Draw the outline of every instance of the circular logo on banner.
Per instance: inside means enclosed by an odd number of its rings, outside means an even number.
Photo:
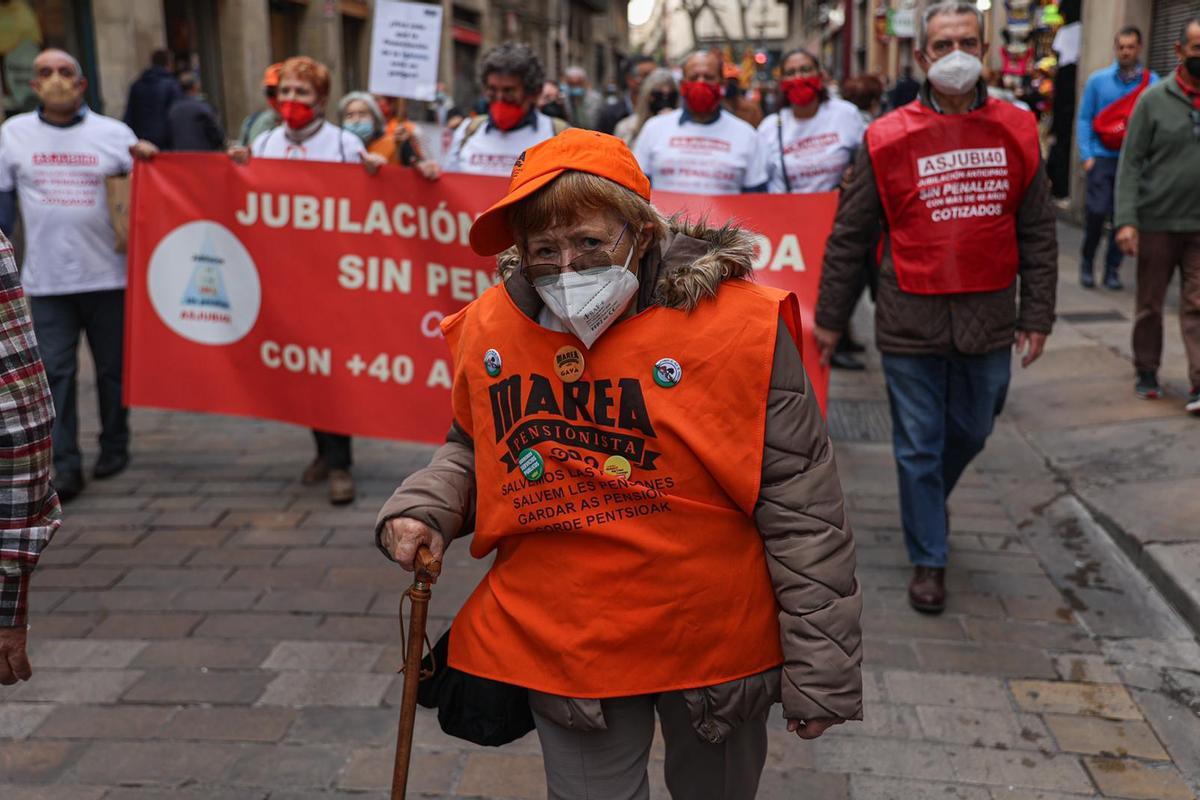
[[[528,481],[533,482],[538,482],[544,477],[544,459],[537,451],[531,448],[527,448],[519,452],[517,462],[519,468]]]
[[[627,478],[631,477],[632,469],[630,462],[624,457],[615,455],[610,457],[604,462],[603,467],[605,474]]]
[[[225,345],[239,341],[255,326],[261,303],[261,287],[256,267],[248,251],[226,227],[212,221],[193,221],[180,226],[163,238],[155,249],[149,261],[147,283],[152,306],[164,323],[183,338],[202,344]]]
[[[500,374],[502,367],[502,360],[498,351],[494,349],[489,349],[485,354],[483,360],[487,374],[492,377],[496,377]]]
[[[584,357],[578,348],[572,345],[566,345],[557,351],[554,361],[555,370],[564,383],[571,383],[576,381],[582,376],[584,365]]]
[[[682,368],[677,360],[670,358],[663,358],[656,362],[653,372],[654,381],[661,387],[666,388],[674,387],[682,380]]]

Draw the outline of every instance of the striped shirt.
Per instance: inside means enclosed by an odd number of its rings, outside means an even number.
[[[52,457],[51,434],[54,411],[45,371],[38,351],[29,310],[16,267],[12,245],[0,233],[0,628],[26,624],[29,580],[40,555],[61,523],[60,503],[49,479]]]

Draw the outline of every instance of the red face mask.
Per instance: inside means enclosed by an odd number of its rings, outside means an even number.
[[[516,127],[524,118],[527,112],[522,105],[505,101],[498,100],[489,104],[489,115],[493,124],[502,131],[507,131]]]
[[[716,110],[720,102],[722,91],[722,86],[700,81],[681,81],[680,86],[680,94],[690,112],[700,115],[706,115]]]
[[[818,76],[807,76],[809,77],[791,78],[782,81],[780,85],[783,92],[793,107],[804,107],[816,99],[823,86],[822,78]]]
[[[288,128],[295,130],[303,129],[315,119],[315,110],[311,105],[297,101],[283,101],[278,104],[278,112]]]

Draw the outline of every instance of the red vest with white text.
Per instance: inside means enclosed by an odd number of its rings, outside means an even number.
[[[941,114],[920,102],[911,103],[879,119],[868,130],[866,139],[891,239],[891,251],[898,283],[902,291],[918,294],[944,294],[992,291],[1009,287],[1018,275],[1019,259],[1016,232],[1016,214],[1039,167],[1040,153],[1035,116],[1009,103],[989,98],[981,108],[962,114]]]

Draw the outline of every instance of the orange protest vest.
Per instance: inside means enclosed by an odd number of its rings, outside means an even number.
[[[463,672],[564,696],[597,698],[633,695],[710,685],[760,672],[782,663],[777,606],[753,512],[759,492],[767,395],[779,319],[799,337],[799,313],[794,295],[733,279],[691,313],[657,306],[613,325],[589,350],[573,335],[544,329],[517,309],[503,286],[495,287],[442,324],[454,361],[453,403],[456,420],[474,439],[477,494],[476,528],[470,552],[478,559],[495,550],[495,562],[456,617],[448,662]]]
[[[964,114],[943,115],[921,103],[913,102],[877,120],[868,130],[866,140],[887,222],[894,266],[900,289],[915,294],[941,294],[992,291],[1009,287],[1017,277],[1019,261],[1016,233],[1016,214],[1039,165],[1040,153],[1036,120],[1031,113],[990,97],[982,107]]]

